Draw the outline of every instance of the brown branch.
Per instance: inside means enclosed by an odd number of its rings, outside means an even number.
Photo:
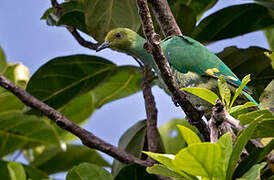
[[[142,87],[145,104],[146,111],[147,117],[147,134],[148,146],[148,150],[151,152],[155,152],[157,151],[158,141],[160,137],[157,127],[157,110],[155,101],[151,89],[151,83],[154,78],[154,74],[148,66],[145,66],[142,68],[143,72]],[[155,160],[149,157],[148,160],[149,161],[153,164],[156,162]]]
[[[176,35],[181,36],[182,34],[182,33],[178,25],[177,24],[175,19],[172,13],[168,4],[167,0],[149,0],[148,2],[151,4],[152,10],[161,29],[164,33],[166,37]]]
[[[22,88],[17,86],[6,78],[0,73],[0,86],[1,86],[12,93],[19,98],[22,102],[28,106],[38,110],[42,112],[42,114],[46,116],[53,121],[60,127],[70,132],[79,138],[82,142],[82,143],[88,147],[96,149],[101,151],[126,164],[135,163],[144,166],[150,166],[150,163],[139,159],[130,154],[129,154],[122,150],[100,139],[94,135],[90,132],[84,129],[71,121],[65,117],[59,112],[32,96]]]
[[[89,41],[86,41],[79,33],[76,29],[76,28],[70,26],[66,26],[67,29],[77,41],[78,43],[84,47],[94,50],[96,50],[98,48],[98,44],[97,43],[93,43]],[[61,15],[62,13],[62,8],[59,3],[55,0],[51,0],[51,3],[54,8],[55,8],[56,12],[57,15]]]
[[[181,107],[189,118],[191,124],[195,125],[198,129],[203,135],[206,140],[209,140],[209,133],[208,128],[204,121],[201,119],[202,115],[199,111],[197,111],[187,99],[185,93],[179,90],[179,87],[172,75],[170,67],[161,49],[160,44],[160,36],[155,33],[150,13],[146,0],[137,0],[138,10],[139,8],[139,14],[142,20],[143,30],[147,40],[146,49],[152,54],[155,61],[160,72],[161,77],[164,81],[167,86],[173,97],[176,101]]]

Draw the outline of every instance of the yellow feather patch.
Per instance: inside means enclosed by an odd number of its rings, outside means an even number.
[[[232,76],[225,76],[228,78],[234,81],[237,81],[238,79]]]
[[[221,72],[216,68],[210,68],[212,69],[208,69],[204,72],[207,74],[212,76],[213,75],[215,74],[213,73]]]

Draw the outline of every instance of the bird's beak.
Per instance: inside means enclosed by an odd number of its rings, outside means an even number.
[[[96,50],[96,52],[102,51],[101,50],[109,47],[109,42],[105,42],[101,44]]]

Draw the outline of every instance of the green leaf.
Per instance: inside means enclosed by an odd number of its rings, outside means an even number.
[[[184,126],[179,125],[177,126],[181,134],[188,145],[188,146],[192,144],[201,143],[201,141],[197,134],[190,129]]]
[[[225,103],[225,104],[228,110],[230,108],[228,108],[230,104],[230,99],[231,95],[230,90],[226,81],[223,76],[220,76],[218,80],[218,86],[220,95],[222,99],[222,102]]]
[[[268,42],[268,44],[270,48],[270,50],[272,50],[273,52],[274,48],[274,28],[266,28],[268,29],[264,30],[265,35]]]
[[[253,134],[252,138],[259,138],[270,137],[274,137],[274,116],[273,114],[272,118],[267,119],[263,119],[259,122],[257,127]]]
[[[252,166],[249,171],[245,173],[242,177],[243,178],[250,180],[255,180],[260,179],[260,172],[263,167],[264,169],[264,167],[266,164],[266,162],[263,162],[263,163]]]
[[[274,71],[271,65],[271,58],[267,54],[268,50],[263,48],[255,47],[250,47],[246,49],[241,49],[234,46],[226,48],[221,52],[216,55],[221,59],[241,80],[247,74],[251,74],[251,81],[248,86],[253,92],[252,97],[258,100],[261,94],[264,89],[270,82],[274,77]]]
[[[75,55],[71,56],[59,57],[48,62],[38,69],[35,73],[31,78],[29,82],[27,87],[27,91],[31,94],[49,105],[54,108],[59,108],[66,104],[74,98],[91,90],[96,87],[105,80],[106,80],[116,66],[111,62],[99,57],[94,56],[82,55]]]
[[[179,1],[176,2],[176,3],[171,6],[170,7],[176,21],[179,27],[182,31],[183,34],[186,35],[190,36],[193,32],[195,27],[196,21],[196,15],[194,11],[192,9],[181,2]]]
[[[251,138],[258,124],[259,119],[255,120],[251,123],[248,126],[248,127],[241,131],[235,141],[233,150],[230,158],[228,167],[227,172],[226,179],[232,179],[232,176],[237,164],[238,160],[239,159],[242,152],[246,144]]]
[[[23,165],[24,169],[24,170],[26,174],[29,179],[38,180],[42,179],[47,178],[47,175],[41,171],[38,170],[30,166]],[[0,160],[0,169],[1,179],[6,180],[12,180],[10,176],[9,175],[9,171],[7,167],[9,163],[10,162],[6,161]]]
[[[121,27],[128,28],[132,29],[132,30],[137,32],[140,27],[141,23],[138,15],[136,3],[135,1],[128,1],[124,2],[112,0],[85,0],[84,2],[86,23],[89,34],[96,40],[100,43],[104,41],[106,33],[115,28]]]
[[[182,88],[181,90],[183,90],[193,94],[201,98],[214,105],[216,104],[216,99],[217,101],[218,97],[215,93],[208,89],[196,87],[190,87],[186,88]]]
[[[248,171],[248,169],[254,165],[260,162],[265,159],[265,158],[274,148],[274,140],[271,140],[265,147],[261,148],[257,148],[248,155],[244,160],[240,162],[235,171],[233,175],[233,179],[238,177],[242,177],[244,173]]]
[[[190,145],[186,148],[182,149],[177,155],[176,153],[175,159],[173,162],[175,166],[175,167],[188,173],[196,176],[200,176],[205,177],[211,179],[215,177],[219,177],[221,176],[218,168],[219,164],[221,161],[221,150],[219,145],[218,144],[208,143],[197,143],[199,144],[194,144]]]
[[[179,1],[183,2],[189,7],[193,10],[198,17],[197,19],[199,19],[203,13],[212,7],[216,4],[217,0],[190,0],[192,1],[185,0],[181,0]]]
[[[157,176],[150,174],[146,172],[146,168],[137,164],[132,164],[123,168],[114,179],[115,180],[127,180],[131,179],[142,180],[158,180]]]
[[[165,150],[166,150],[165,152],[169,154],[175,154],[181,149],[184,147],[186,147],[186,143],[182,136],[180,135],[178,130],[177,125],[182,125],[188,128],[189,128],[197,134],[200,132],[193,126],[189,124],[186,120],[182,119],[172,119],[165,124],[159,127],[159,131],[164,144]]]
[[[83,125],[88,119],[91,116],[95,109],[93,102],[93,100],[92,93],[90,92],[77,97],[61,108],[59,110],[63,115],[75,123],[76,123],[79,125]],[[69,132],[62,129],[56,125],[55,126],[60,137],[63,141],[69,142],[77,138],[77,137],[73,135]]]
[[[230,115],[233,115],[231,116],[238,114],[238,112],[242,111],[244,109],[248,109],[246,108],[257,106],[255,103],[251,102],[246,102],[246,103],[242,105],[238,105],[233,107],[229,110]]]
[[[11,180],[26,180],[26,175],[25,171],[23,167],[20,163],[14,162],[9,162],[7,165],[9,173]]]
[[[244,125],[245,125],[252,122],[256,119],[259,120],[257,119],[273,118],[273,116],[271,112],[267,110],[257,110],[259,111],[254,111],[239,115],[238,118],[239,119],[241,124]]]
[[[90,180],[88,179],[97,180],[111,180],[113,179],[110,173],[103,168],[99,166],[93,164],[87,163],[82,163],[77,166],[73,167],[71,170],[70,169],[66,177],[66,180]]]
[[[135,93],[141,90],[141,86],[142,74],[139,68],[138,68],[134,66],[121,66],[116,68],[110,78],[106,80],[103,84],[97,87],[93,90],[92,91],[94,102],[95,107],[98,108],[109,102],[125,97]]]
[[[52,126],[42,119],[35,116],[28,115],[18,112],[13,112],[9,113],[4,113],[0,114],[0,156],[2,156],[13,152],[18,149],[23,149],[33,147],[40,145],[59,144],[59,140],[55,131]]]
[[[250,75],[251,74],[247,75],[242,79],[242,83],[236,90],[233,98],[231,102],[230,107],[231,108],[233,104],[236,99],[240,94],[244,88],[247,84],[249,81],[250,83]]]
[[[222,174],[222,179],[225,179],[226,175],[226,173],[230,157],[233,149],[232,144],[232,137],[231,133],[227,132],[227,133],[221,136],[217,142],[221,149],[221,157],[223,157],[219,160],[222,162],[218,165],[220,165],[219,169],[220,167]]]
[[[7,65],[6,58],[3,50],[0,45],[0,73],[3,73],[4,72]]]
[[[267,86],[264,90],[260,97],[259,102],[260,100],[260,107],[263,109],[268,109],[272,111],[274,111],[274,92],[273,94],[274,90],[274,80],[272,80]]]
[[[147,152],[143,151],[143,153],[144,153],[152,158],[156,160],[160,163],[166,166],[171,169],[176,169],[173,163],[172,163],[175,158],[175,155],[171,154],[163,154],[159,153]]]
[[[151,174],[155,174],[157,175],[169,177],[174,178],[178,178],[185,179],[184,176],[181,175],[173,171],[165,166],[161,164],[155,164],[151,167],[148,167],[146,168],[147,172]]]
[[[119,141],[118,146],[119,148],[125,150],[126,152],[131,154],[138,158],[141,158],[141,151],[143,150],[145,142],[146,134],[146,121],[144,120],[138,122],[127,130],[121,137]],[[124,166],[125,168],[125,165],[116,160],[115,159],[112,168],[112,172],[114,178]]]
[[[94,150],[81,145],[67,145],[67,149],[66,150],[62,150],[59,146],[52,146],[48,147],[31,162],[30,165],[37,168],[49,174],[51,174],[59,172],[66,171],[70,169],[74,166],[79,164],[83,162],[91,163],[96,165],[99,166],[110,166],[109,163],[104,160],[98,152]]]
[[[225,39],[234,37],[269,27],[274,24],[274,19],[273,19],[270,11],[266,8],[261,5],[252,3],[246,3],[248,4],[243,4],[231,6],[222,9],[208,16],[201,21],[196,28],[193,35],[195,39],[199,41],[205,43]],[[216,31],[216,26],[218,28]]]

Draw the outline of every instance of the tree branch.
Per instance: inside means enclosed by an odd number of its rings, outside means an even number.
[[[203,135],[206,140],[209,140],[209,133],[208,128],[204,121],[201,119],[202,115],[198,110],[193,107],[191,103],[187,99],[185,93],[179,90],[179,87],[172,75],[170,67],[161,49],[160,44],[160,36],[155,33],[150,13],[146,0],[137,0],[138,10],[139,8],[139,14],[142,20],[143,30],[147,40],[146,48],[152,55],[156,63],[159,70],[160,70],[160,74],[162,78],[167,86],[173,97],[176,101],[181,107],[189,118],[190,119],[190,123],[195,125]]]
[[[145,66],[142,68],[143,72],[142,87],[144,99],[145,101],[145,105],[147,117],[147,134],[148,146],[148,150],[151,152],[155,152],[157,151],[158,141],[160,137],[157,127],[157,110],[155,101],[151,89],[151,83],[154,78],[154,74],[148,66]],[[149,161],[153,164],[156,162],[155,160],[149,157],[148,160]]]
[[[96,50],[97,49],[99,45],[97,43],[93,43],[89,41],[86,41],[79,33],[76,29],[76,28],[70,26],[66,26],[67,29],[77,41],[78,43],[84,47],[94,50]],[[54,8],[55,8],[56,12],[57,15],[61,15],[62,13],[62,8],[59,3],[55,0],[51,0],[51,3]]]
[[[135,163],[144,166],[150,166],[150,163],[139,159],[128,153],[102,140],[94,135],[90,132],[84,129],[71,121],[65,117],[59,112],[32,96],[22,88],[16,85],[6,78],[0,73],[0,86],[1,86],[12,93],[20,99],[26,105],[38,110],[42,112],[42,114],[46,116],[53,121],[60,127],[70,132],[79,138],[82,142],[82,143],[88,147],[96,149],[101,151],[126,164]]]
[[[155,16],[158,23],[159,24],[162,31],[166,37],[176,35],[181,36],[182,34],[182,33],[178,25],[177,24],[175,19],[168,4],[167,0],[148,0],[148,1],[151,5],[153,13]]]

